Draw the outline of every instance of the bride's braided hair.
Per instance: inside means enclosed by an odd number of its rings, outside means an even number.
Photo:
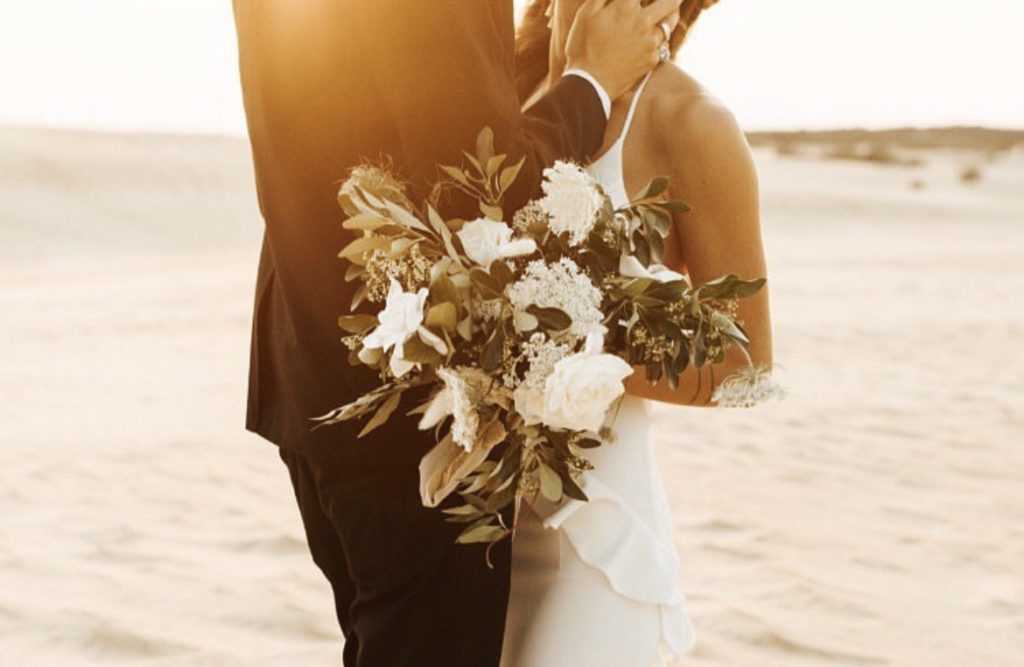
[[[516,41],[516,69],[517,87],[521,99],[526,99],[540,83],[548,73],[551,32],[549,25],[548,12],[555,0],[532,0],[526,10],[517,32]],[[680,22],[670,40],[670,47],[673,57],[679,51],[688,33],[703,11],[718,2],[718,0],[683,0],[680,10]]]

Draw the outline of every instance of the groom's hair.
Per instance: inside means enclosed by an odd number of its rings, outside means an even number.
[[[548,74],[551,34],[547,13],[554,0],[531,0],[518,27],[516,38],[516,70],[517,88],[521,99],[525,101]],[[675,56],[683,44],[690,30],[706,6],[714,3],[706,0],[683,0],[680,10],[680,22],[670,40],[671,54]]]

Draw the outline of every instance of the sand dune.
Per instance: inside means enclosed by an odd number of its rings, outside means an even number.
[[[1016,667],[1024,658],[1024,361],[1016,349],[1024,337],[1024,160],[1012,153],[984,163],[981,181],[962,184],[959,171],[980,157],[960,151],[929,151],[921,168],[781,157],[760,149],[778,360],[792,392],[788,401],[747,412],[657,409],[659,454],[675,513],[682,577],[700,639],[688,665]],[[49,131],[1,130],[0,146],[0,421],[0,666],[248,666],[339,665],[339,644],[328,591],[309,559],[288,481],[273,448],[242,430],[250,303],[260,231],[245,143],[231,139],[92,135]]]

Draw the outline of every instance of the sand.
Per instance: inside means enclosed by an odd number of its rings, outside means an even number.
[[[970,153],[929,151],[921,168],[780,156],[763,148],[756,153],[762,176],[778,362],[791,392],[787,401],[744,412],[658,408],[656,429],[661,465],[674,510],[683,590],[689,599],[699,644],[685,664],[697,666],[895,665],[910,667],[1017,667],[1024,659],[1024,362],[1018,348],[1024,338],[1024,157],[1010,153],[994,160]],[[309,558],[287,476],[273,448],[242,429],[250,307],[260,231],[246,143],[237,139],[109,135],[0,129],[0,515],[0,666],[246,666],[339,665],[340,645],[328,590]],[[981,182],[964,185],[958,177],[966,163],[982,166]]]

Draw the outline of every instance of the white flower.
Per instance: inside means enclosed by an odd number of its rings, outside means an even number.
[[[378,349],[385,352],[393,350],[390,360],[390,367],[395,377],[401,377],[416,365],[402,358],[404,344],[411,337],[417,334],[441,354],[445,354],[447,350],[446,343],[422,325],[424,315],[423,311],[429,291],[424,287],[415,293],[404,291],[400,283],[392,277],[384,308],[378,315],[379,324],[363,341],[364,350]],[[372,358],[372,354],[366,353],[359,356]]]
[[[584,351],[567,357],[556,363],[553,370],[546,380],[543,393],[523,385],[514,394],[516,409],[524,418],[527,425],[541,422],[551,427],[579,431],[600,431],[610,405],[625,392],[623,381],[633,373],[632,367],[620,357],[602,352],[603,342],[601,335],[594,334],[588,337]]]
[[[468,453],[476,444],[479,427],[479,416],[476,407],[481,398],[481,371],[468,367],[462,367],[455,369],[441,367],[436,372],[446,386],[432,400],[419,424],[421,431],[434,427],[450,414],[454,417],[451,433],[453,440]],[[484,375],[483,381],[489,383],[489,378]]]
[[[583,338],[592,333],[603,329],[603,314],[600,309],[602,293],[571,259],[562,257],[557,263],[548,264],[543,260],[535,260],[527,265],[521,278],[507,287],[507,297],[518,312],[525,312],[529,306],[534,305],[546,308],[559,308],[573,320],[569,330],[573,336]]]
[[[632,278],[647,278],[655,280],[659,282],[669,282],[673,281],[684,280],[685,276],[669,269],[665,266],[661,264],[654,264],[646,268],[642,264],[635,256],[627,254],[621,254],[620,259],[619,272],[622,276]]]
[[[465,224],[457,234],[468,257],[473,261],[487,269],[495,260],[528,255],[536,251],[537,247],[533,239],[526,238],[512,239],[513,230],[505,223],[482,218]]]
[[[454,416],[451,432],[452,439],[463,449],[468,452],[481,443],[480,414],[478,410],[479,406],[497,404],[503,401],[497,384],[491,376],[476,367],[460,366],[455,368],[441,367],[436,370],[445,387],[434,396],[419,423],[419,429],[424,430],[432,428],[449,416]]]
[[[513,391],[514,406],[516,411],[522,416],[526,425],[532,425],[544,422],[544,395],[543,390],[539,390],[532,387],[528,383],[523,383]]]
[[[783,385],[775,379],[769,369],[748,366],[722,381],[716,389],[712,397],[712,401],[721,407],[730,408],[745,408],[754,406],[772,399],[780,399],[785,397],[786,391]]]
[[[605,202],[605,198],[590,175],[576,164],[557,160],[552,168],[545,169],[542,187],[544,195],[538,202],[539,207],[549,216],[549,227],[556,234],[569,233],[571,246],[576,246],[585,241],[595,225],[598,214]]]

